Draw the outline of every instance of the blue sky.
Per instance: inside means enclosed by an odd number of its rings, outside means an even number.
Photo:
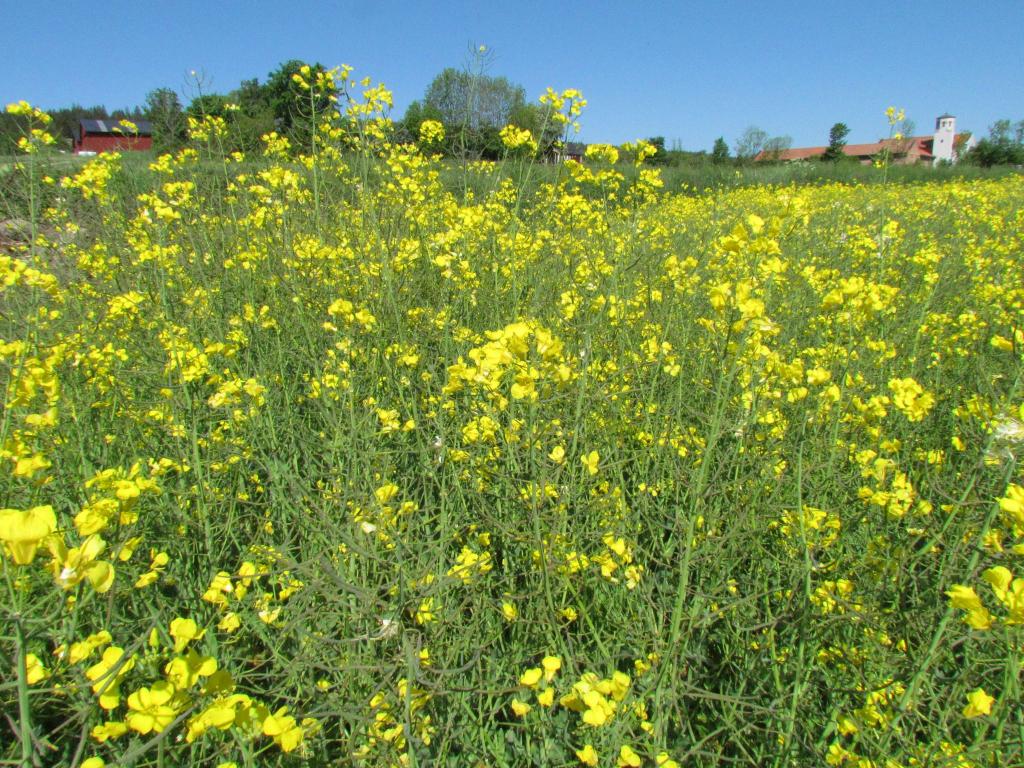
[[[829,2],[585,2],[569,3],[515,2],[264,2],[260,0],[90,0],[0,0],[5,49],[0,66],[0,103],[24,99],[47,109],[75,102],[120,107],[143,103],[147,91],[166,85],[189,97],[186,81],[189,70],[204,72],[207,90],[228,91],[245,78],[264,78],[284,60],[298,58],[331,66],[345,63],[389,86],[395,94],[397,118],[443,67],[465,65],[470,44],[486,44],[494,55],[488,72],[522,84],[533,99],[548,86],[581,88],[590,105],[583,115],[581,139],[616,143],[659,134],[687,149],[708,149],[719,134],[731,144],[752,123],[775,135],[791,135],[795,146],[826,143],[830,125],[840,120],[851,126],[850,142],[872,141],[888,131],[883,111],[890,104],[904,107],[920,133],[931,133],[935,116],[947,111],[958,116],[958,128],[983,134],[996,118],[1024,119],[1024,0],[902,2],[865,0],[841,7]]]

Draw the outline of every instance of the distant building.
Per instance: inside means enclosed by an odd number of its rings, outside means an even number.
[[[130,151],[147,150],[152,148],[152,125],[149,121],[141,120],[130,121],[131,125],[123,124],[121,120],[102,119],[81,119],[79,123],[79,133],[74,138],[74,154],[89,153],[99,153],[113,151]]]
[[[893,164],[937,164],[942,161],[954,162],[976,144],[976,137],[965,133],[957,134],[955,128],[956,116],[944,114],[936,118],[935,133],[930,136],[905,137],[900,139],[882,139],[876,142],[861,144],[847,144],[843,149],[844,155],[857,158],[862,164],[870,164],[884,151],[890,151]],[[760,152],[754,160],[776,160],[790,162],[822,157],[826,150],[826,146],[785,149],[778,152]]]
[[[579,142],[567,142],[555,148],[553,158],[555,162],[562,162],[566,160],[573,160],[577,162],[582,162],[586,152],[586,144]]]

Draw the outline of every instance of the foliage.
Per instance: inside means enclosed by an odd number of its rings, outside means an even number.
[[[790,136],[779,136],[767,139],[764,143],[763,150],[765,159],[769,161],[778,161],[784,151],[792,147],[792,140]]]
[[[424,106],[436,112],[446,126],[457,126],[477,130],[488,128],[499,129],[510,122],[514,110],[526,103],[525,92],[522,86],[513,84],[504,77],[498,77],[451,68],[446,68],[434,78],[428,86],[423,99]]]
[[[737,160],[743,162],[751,160],[760,153],[769,137],[766,131],[756,126],[752,125],[747,127],[735,143],[735,152]]]
[[[721,164],[727,162],[730,158],[730,154],[728,145],[723,137],[718,137],[714,143],[711,154],[712,161],[716,164]]]
[[[838,122],[831,127],[829,135],[829,143],[822,157],[822,161],[836,162],[845,156],[843,150],[846,145],[846,139],[849,134],[850,130],[846,123]]]
[[[147,94],[146,101],[145,116],[152,124],[154,150],[158,152],[172,151],[182,147],[187,137],[187,121],[183,108],[176,92],[169,88],[158,88]]]
[[[299,146],[305,148],[311,147],[313,135],[310,126],[315,123],[317,115],[323,115],[333,109],[334,94],[308,86],[328,70],[320,63],[310,65],[300,60],[294,59],[283,63],[268,75],[267,81],[263,86],[263,98],[273,114],[276,130],[289,138]]]
[[[1005,118],[997,121],[990,126],[988,137],[981,139],[966,155],[964,159],[968,162],[983,167],[991,167],[1001,165],[1024,165],[1024,120],[1018,121],[1015,125]]]
[[[647,143],[654,147],[654,154],[649,157],[646,162],[652,165],[667,165],[669,161],[669,155],[665,146],[665,138],[662,136],[656,136],[647,138]]]

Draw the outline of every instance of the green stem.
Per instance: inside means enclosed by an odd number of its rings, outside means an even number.
[[[17,684],[19,711],[19,738],[21,742],[21,768],[29,768],[32,764],[33,753],[32,736],[31,711],[29,700],[24,632],[22,624],[22,618],[19,612],[15,617],[16,660],[17,668]]]

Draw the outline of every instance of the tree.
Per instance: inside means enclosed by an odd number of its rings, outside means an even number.
[[[546,111],[532,108],[526,102],[524,89],[503,77],[491,77],[482,72],[483,63],[479,62],[474,72],[447,68],[437,75],[429,85],[419,108],[425,114],[438,115],[445,128],[447,153],[463,157],[472,156],[497,160],[504,152],[498,133],[505,125],[512,124],[531,130],[543,150],[550,146],[559,135],[550,131]]]
[[[782,153],[790,148],[792,144],[792,140],[790,136],[783,136],[771,137],[764,142],[763,151],[765,159],[771,161],[776,161],[780,160]]]
[[[970,163],[984,167],[990,167],[998,165],[1017,165],[1024,164],[1024,120],[1014,124],[1008,119],[1001,119],[992,124],[989,128],[989,135],[978,142],[967,154],[964,159]]]
[[[668,161],[668,157],[665,145],[665,138],[662,136],[653,136],[645,140],[655,148],[655,154],[646,159],[646,163],[653,165],[666,165]]]
[[[238,88],[229,95],[229,100],[239,107],[232,117],[235,139],[238,149],[245,152],[257,151],[261,146],[261,136],[275,130],[275,117],[270,102],[270,97],[267,87],[259,83],[258,79],[252,78],[241,82]]]
[[[728,161],[730,157],[730,153],[728,145],[723,137],[719,137],[715,140],[711,155],[712,162],[716,164],[722,164]]]
[[[513,111],[526,103],[524,87],[512,83],[504,77],[493,77],[482,74],[446,68],[429,84],[423,100],[424,106],[436,110],[445,126],[465,126],[475,130],[487,126],[500,129],[509,123]]]
[[[199,119],[206,117],[218,117],[228,120],[230,116],[230,101],[228,97],[222,94],[201,94],[192,99],[187,109],[187,116]]]
[[[510,113],[508,122],[519,128],[529,130],[537,141],[540,155],[546,156],[551,153],[556,142],[562,138],[563,126],[551,118],[550,110],[542,105],[524,102],[513,107]]]
[[[756,126],[752,125],[747,127],[735,144],[735,152],[737,159],[742,162],[751,160],[760,153],[769,137],[766,131]]]
[[[431,120],[444,123],[440,111],[417,100],[409,104],[403,117],[398,123],[399,141],[416,141],[419,137],[419,131],[422,123]]]
[[[183,108],[176,92],[169,88],[157,88],[146,95],[145,117],[152,123],[153,147],[159,152],[171,151],[183,145],[187,134],[187,123]]]
[[[846,123],[838,122],[831,127],[829,135],[829,143],[821,160],[835,162],[844,156],[843,150],[847,144],[846,139],[849,134],[850,130]]]
[[[309,73],[303,78],[310,83],[314,82],[317,75],[328,71],[321,63],[309,65],[300,60],[294,59],[283,63],[274,71],[269,74],[267,82],[263,87],[265,97],[273,115],[275,129],[280,133],[287,136],[299,146],[308,149],[312,144],[314,116],[319,116],[335,108],[331,99],[332,94],[318,90],[305,88],[293,77],[301,74],[304,67],[309,67]]]

